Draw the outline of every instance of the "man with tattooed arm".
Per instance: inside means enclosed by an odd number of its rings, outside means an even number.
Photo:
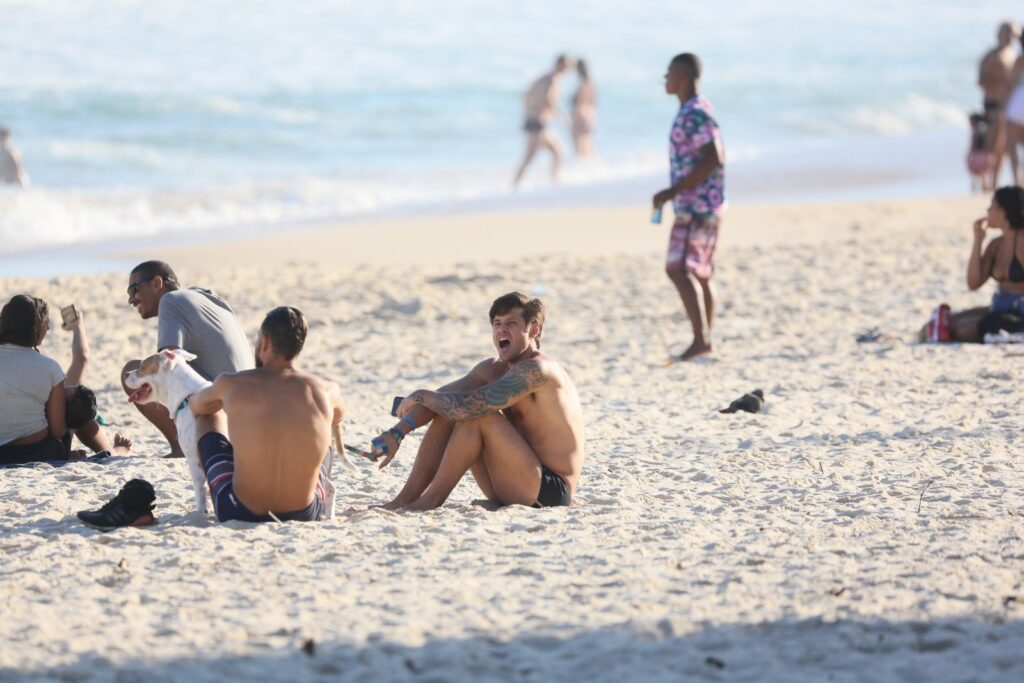
[[[395,456],[402,438],[412,430],[429,423],[405,486],[385,508],[393,510],[422,511],[441,506],[468,469],[487,498],[505,505],[518,504],[540,507],[569,505],[580,477],[585,448],[580,400],[571,379],[559,364],[539,350],[545,315],[543,303],[516,292],[497,298],[490,309],[493,342],[498,356],[482,361],[465,376],[435,391],[418,390],[408,395],[398,408],[399,423],[374,440],[376,450],[385,456],[380,467],[386,466]]]

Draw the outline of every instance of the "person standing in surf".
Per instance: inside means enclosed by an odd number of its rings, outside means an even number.
[[[672,200],[675,218],[669,240],[666,263],[666,273],[677,289],[693,330],[693,343],[676,360],[685,361],[713,352],[711,333],[715,306],[711,281],[715,266],[715,251],[722,214],[725,208],[724,177],[725,154],[719,127],[713,116],[712,103],[698,92],[701,73],[701,62],[694,53],[682,53],[672,59],[665,77],[665,92],[677,97],[681,105],[671,128],[669,139],[670,177],[671,186],[653,195],[653,204],[658,216],[664,204]]]

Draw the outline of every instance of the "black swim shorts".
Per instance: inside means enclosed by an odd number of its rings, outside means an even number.
[[[542,466],[540,490],[536,501],[533,506],[537,508],[563,506],[570,506],[572,499],[570,489],[565,479],[546,467]]]

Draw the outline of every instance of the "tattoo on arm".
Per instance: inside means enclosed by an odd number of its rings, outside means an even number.
[[[416,400],[435,412],[455,421],[471,420],[481,417],[489,412],[496,411],[513,404],[524,395],[534,391],[545,383],[548,379],[537,360],[527,360],[518,364],[496,381],[470,392],[451,392],[437,393],[425,400]]]

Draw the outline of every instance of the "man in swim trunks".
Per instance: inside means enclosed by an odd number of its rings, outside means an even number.
[[[701,65],[699,58],[692,53],[681,53],[670,62],[665,84],[666,93],[677,96],[681,105],[670,131],[669,144],[671,186],[655,194],[652,201],[656,211],[671,199],[673,204],[675,219],[670,235],[666,263],[666,273],[676,287],[693,330],[693,343],[678,359],[684,361],[713,352],[711,333],[714,314],[714,300],[711,280],[715,265],[715,251],[722,212],[725,207],[724,178],[724,147],[711,102],[698,93]]]
[[[337,385],[294,368],[294,362],[305,342],[308,326],[301,312],[288,306],[271,310],[262,323],[256,345],[256,369],[218,376],[212,385],[192,395],[188,405],[197,419],[198,448],[218,521],[308,521],[324,518],[333,499],[334,488],[330,480],[331,457],[326,457],[334,429],[340,425],[346,411]],[[229,426],[233,444],[225,437]]]
[[[983,103],[984,111],[989,123],[989,149],[993,160],[991,186],[996,188],[1004,152],[1008,152],[1012,169],[1017,167],[1017,150],[1012,145],[1008,150],[1006,145],[1007,131],[1005,107],[1011,91],[1015,84],[1010,82],[1012,69],[1017,56],[1015,42],[1020,35],[1020,26],[1014,21],[1005,21],[999,27],[997,34],[997,45],[986,53],[980,61],[978,83],[983,92]]]
[[[419,390],[408,395],[398,408],[399,423],[374,440],[374,451],[384,453],[383,468],[395,457],[402,438],[415,428],[429,423],[405,486],[385,509],[419,511],[441,507],[468,469],[487,498],[505,505],[516,504],[540,507],[569,505],[580,478],[585,449],[582,413],[578,394],[568,374],[557,362],[539,350],[545,315],[543,303],[514,291],[495,300],[490,310],[492,337],[498,356],[479,363],[467,375],[435,391]]]
[[[559,111],[558,99],[560,94],[561,78],[565,71],[571,67],[571,60],[565,55],[560,55],[556,60],[553,70],[543,75],[533,83],[524,95],[525,120],[523,129],[527,136],[527,146],[524,159],[514,179],[514,186],[518,185],[537,151],[542,148],[549,150],[553,156],[552,177],[557,183],[562,154],[558,138],[546,127]]]

